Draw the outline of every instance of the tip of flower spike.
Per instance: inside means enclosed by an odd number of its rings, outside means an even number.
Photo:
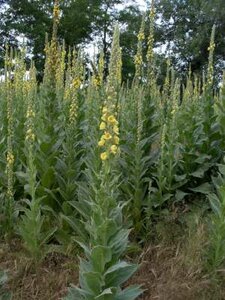
[[[116,154],[118,149],[119,148],[115,145],[112,145],[110,149],[113,154]]]
[[[105,152],[103,152],[103,154],[102,152],[100,156],[102,161],[103,161],[107,160],[108,156],[109,155]]]

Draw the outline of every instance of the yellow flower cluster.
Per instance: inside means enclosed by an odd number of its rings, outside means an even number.
[[[212,42],[208,48],[209,53],[210,51],[214,51],[215,47],[215,43],[213,41],[213,44]]]
[[[56,88],[62,88],[64,83],[65,64],[65,60],[66,52],[64,47],[61,49],[59,49],[59,62],[58,67],[56,73]]]
[[[35,135],[32,129],[33,128],[29,128],[26,132],[26,138],[25,136],[26,141],[28,141],[33,142],[35,139]]]
[[[154,57],[153,44],[154,46],[154,34],[152,33],[150,33],[148,40],[148,45],[147,58],[148,62],[152,62],[152,61]]]
[[[156,14],[153,1],[152,2],[152,6],[150,12],[150,19],[154,19],[155,18],[155,14]]]
[[[31,144],[35,141],[34,126],[35,111],[34,111],[33,107],[32,98],[29,98],[29,101],[26,114],[26,129],[25,140]]]
[[[140,31],[137,37],[138,37],[138,41],[143,41],[145,38],[144,32]]]
[[[135,57],[135,65],[138,66],[142,65],[143,61],[142,56],[141,54],[136,54]]]
[[[113,114],[111,113],[110,112],[106,106],[104,106],[102,112],[102,120],[100,124],[100,130],[104,132],[99,142],[98,141],[98,146],[104,148],[104,152],[101,153],[101,158],[103,161],[107,160],[110,156],[110,154],[116,155],[118,153],[119,149],[118,144],[119,146],[119,131],[118,122]]]
[[[27,111],[26,118],[34,118],[35,117],[35,113],[32,109],[28,109]]]
[[[77,108],[78,110],[76,99],[72,100],[72,101],[70,105],[69,112],[69,119],[70,123],[74,123],[76,121],[77,115]]]
[[[81,85],[81,83],[82,83],[80,78],[75,78],[72,83],[72,87],[75,89],[79,89]]]
[[[150,20],[150,31],[148,39],[148,43],[147,58],[148,63],[152,63],[154,57],[154,53],[153,49],[154,45],[154,35],[155,17],[155,13],[154,0],[152,0],[150,14],[149,16]]]
[[[9,151],[7,154],[7,164],[11,166],[13,165],[14,161],[14,157],[13,153]]]
[[[56,22],[59,23],[60,12],[60,8],[58,2],[57,4],[57,0],[54,6],[53,15],[53,16]]]
[[[96,88],[100,86],[101,86],[101,81],[99,76],[97,75],[96,74],[93,78],[93,84],[95,88],[96,86]]]

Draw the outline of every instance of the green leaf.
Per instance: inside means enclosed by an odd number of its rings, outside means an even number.
[[[112,288],[108,288],[104,290],[101,294],[94,298],[97,300],[114,300],[114,295],[116,291],[117,290]]]
[[[54,181],[55,177],[54,172],[54,168],[52,167],[50,167],[43,175],[41,179],[41,183],[44,187],[49,188],[50,188],[52,184]]]
[[[221,203],[219,199],[216,194],[212,194],[208,195],[208,196],[210,203],[212,209],[215,214],[219,216],[221,215],[222,211]]]
[[[115,298],[115,300],[133,300],[140,296],[143,292],[143,290],[139,287],[141,286],[131,286],[120,292],[118,294]]]
[[[99,246],[95,246],[97,247],[94,247],[91,253],[91,259],[94,269],[94,271],[101,273],[104,271],[106,263],[107,264],[112,259],[112,255],[111,250],[109,247]]]
[[[88,289],[88,291],[92,292],[96,295],[98,295],[100,293],[102,285],[103,285],[103,281],[101,276],[102,275],[97,272],[84,272],[82,275],[85,282],[85,284]]]
[[[190,193],[186,193],[180,190],[176,190],[176,192],[175,197],[178,202],[184,199],[185,196],[189,194]]]
[[[72,286],[68,289],[68,293],[67,296],[62,299],[65,300],[83,300],[87,299],[86,296],[88,297],[92,296],[92,294],[79,288],[74,286],[75,285],[70,285]]]
[[[126,262],[123,261],[116,264],[108,269],[105,274],[105,278],[107,286],[118,286],[122,284],[132,276],[133,274],[137,269],[137,265],[133,264],[130,264]]]
[[[114,220],[110,219],[108,219],[103,222],[102,223],[97,229],[97,236],[101,237],[102,240],[105,245],[111,237],[112,236],[116,233],[117,229],[117,225]]]
[[[212,185],[208,183],[205,183],[195,188],[190,188],[188,189],[196,193],[200,193],[208,195],[209,193],[213,192]]]

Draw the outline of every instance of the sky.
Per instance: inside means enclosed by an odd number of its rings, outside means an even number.
[[[142,8],[143,6],[143,9],[145,9],[147,5],[146,4],[146,0],[137,0],[137,4],[138,2]]]

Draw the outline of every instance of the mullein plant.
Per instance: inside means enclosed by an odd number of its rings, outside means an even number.
[[[7,190],[5,196],[3,208],[4,219],[1,225],[4,233],[7,238],[12,236],[14,229],[15,206],[14,197],[14,166],[15,162],[14,147],[14,112],[13,108],[14,92],[14,86],[12,78],[12,74],[13,58],[12,50],[11,49],[10,54],[7,48],[6,50],[5,65],[5,82],[6,90],[7,112],[7,139],[6,162],[6,168],[7,186]]]
[[[144,14],[142,18],[142,21],[140,29],[138,35],[137,53],[136,53],[134,61],[135,65],[135,72],[134,83],[136,84],[140,82],[143,77],[144,73],[143,75],[143,43],[145,40],[145,19],[146,15]]]
[[[187,161],[189,172],[189,181],[190,183],[189,190],[196,191],[196,189],[200,192],[207,193],[205,182],[210,180],[210,175],[217,162],[222,158],[222,138],[215,110],[214,81],[214,75],[213,58],[215,46],[215,26],[213,26],[209,48],[208,47],[209,55],[209,59],[207,73],[206,77],[203,73],[202,84],[202,91],[198,86],[197,81],[195,84],[193,99],[198,99],[193,104],[194,116],[192,116],[193,123],[192,132],[186,134],[192,136],[194,140],[191,146],[192,149],[186,148],[189,153],[190,160],[189,164]],[[184,156],[187,155],[185,151]]]
[[[202,135],[199,139],[197,146],[198,151],[205,159],[201,162],[203,166],[205,166],[204,174],[209,171],[216,163],[221,157],[222,153],[220,148],[221,138],[217,121],[217,115],[216,117],[214,102],[215,104],[214,95],[214,75],[213,58],[215,47],[215,26],[214,24],[212,31],[210,43],[208,50],[209,52],[209,59],[206,79],[203,87],[203,91],[200,103],[200,106],[202,113],[199,118],[198,126],[203,129]]]
[[[27,87],[27,106],[25,128],[26,128],[25,137],[25,146],[26,164],[27,168],[24,177],[26,181],[24,186],[25,190],[26,199],[23,200],[23,205],[21,209],[22,216],[21,217],[18,228],[19,233],[24,243],[25,248],[36,265],[41,259],[44,258],[48,250],[47,242],[54,232],[55,230],[50,229],[47,233],[43,231],[44,217],[41,210],[42,202],[41,204],[42,198],[38,198],[36,194],[36,189],[38,184],[37,179],[37,173],[35,161],[35,155],[36,151],[35,142],[36,138],[35,131],[35,122],[36,124],[35,115],[35,101],[37,98],[37,93],[36,72],[33,64],[29,72],[29,78],[26,83]]]
[[[57,187],[56,172],[57,156],[58,158],[62,149],[64,120],[62,118],[61,120],[63,107],[61,103],[63,100],[63,92],[61,100],[57,95],[57,91],[56,82],[62,81],[62,74],[57,74],[57,72],[62,73],[62,69],[64,68],[64,54],[60,56],[59,49],[60,48],[57,39],[57,31],[60,15],[59,2],[56,0],[54,4],[53,15],[53,31],[50,43],[46,40],[45,50],[46,56],[43,82],[42,82],[39,89],[37,105],[37,116],[38,122],[36,130],[38,138],[37,141],[37,154],[36,158],[37,177],[40,184],[38,185],[37,192],[38,197],[46,196],[44,200],[46,205],[53,209],[58,209],[61,204],[57,196]],[[62,87],[62,82],[60,84]]]
[[[215,24],[212,29],[210,44],[208,49],[209,53],[209,58],[206,83],[204,88],[203,99],[205,101],[203,107],[203,112],[205,116],[204,129],[207,139],[206,143],[207,149],[211,152],[208,154],[212,153],[215,158],[219,155],[220,155],[218,152],[220,137],[218,133],[218,128],[217,128],[215,119],[216,119],[214,108],[214,77],[213,58],[215,47]],[[216,143],[217,140],[217,145]]]
[[[4,77],[4,79],[1,78],[0,85],[0,93],[1,101],[0,116],[1,120],[0,131],[0,179],[1,203],[3,203],[4,194],[3,192],[6,190],[7,181],[5,169],[6,169],[6,159],[5,159],[7,148],[7,92],[8,94],[7,89],[8,84],[7,80],[8,72],[8,68],[9,60],[8,56],[9,54],[8,47],[6,44],[5,59],[5,67],[4,72],[1,72],[2,77]],[[3,213],[4,205],[2,204],[0,207],[1,214]]]
[[[179,107],[180,87],[178,79],[175,84],[170,98],[172,102],[168,108],[167,116],[162,126],[161,133],[161,137],[160,154],[159,159],[157,165],[156,172],[154,172],[154,176],[157,186],[158,187],[151,187],[149,191],[152,191],[151,198],[151,204],[153,207],[157,207],[161,208],[164,203],[168,201],[173,195],[176,190],[185,183],[185,177],[181,176],[178,176],[179,162],[181,158],[178,140],[179,133],[177,127],[177,116]]]
[[[117,200],[117,193],[119,176],[115,174],[113,170],[116,158],[119,153],[119,131],[118,122],[116,118],[116,107],[118,83],[120,79],[118,65],[113,65],[112,62],[117,62],[116,57],[120,52],[119,43],[119,30],[117,26],[114,35],[114,40],[112,48],[112,55],[106,92],[107,98],[102,109],[102,120],[100,125],[100,129],[103,133],[99,141],[99,146],[102,150],[100,156],[102,163],[102,167],[99,176],[100,186],[96,191],[95,197],[87,204],[90,210],[87,214],[83,212],[86,219],[85,226],[88,232],[88,239],[85,243],[79,242],[84,250],[86,259],[80,259],[80,287],[71,287],[69,291],[68,296],[64,299],[110,299],[115,300],[135,299],[142,293],[138,286],[122,289],[121,286],[136,270],[137,266],[120,260],[127,247],[129,230],[123,228],[123,216],[122,212],[123,206]]]
[[[208,249],[207,258],[208,258],[206,267],[207,267],[209,271],[216,275],[217,271],[224,265],[225,261],[225,167],[224,162],[218,165],[219,169],[218,176],[212,178],[213,183],[215,188],[215,192],[208,195],[208,197],[212,210],[210,226],[210,241]]]
[[[197,110],[199,98],[200,93],[198,89],[199,87],[197,77],[193,83],[192,77],[191,70],[189,70],[189,75],[186,82],[186,86],[183,86],[183,97],[178,114],[177,122],[178,132],[179,130],[178,138],[178,142],[181,146],[180,150],[182,158],[182,162],[180,165],[180,172],[185,176],[188,181],[192,178],[192,174],[196,169],[197,164],[194,160],[196,154],[195,153],[196,144],[198,141],[197,139],[198,135],[194,133],[197,127],[196,116],[198,115]],[[182,126],[183,123],[186,126]],[[182,195],[185,196],[185,193]]]
[[[225,261],[225,245],[224,241],[225,237],[225,179],[225,166],[223,161],[219,166],[219,171],[217,177],[213,177],[213,182],[215,189],[215,193],[209,193],[208,197],[212,210],[210,226],[210,242],[208,250],[208,254],[207,267],[215,275],[218,269],[222,267]],[[223,78],[223,84],[220,91],[219,100],[216,104],[217,108],[218,117],[217,118],[220,128],[221,136],[224,136],[225,130],[225,124],[224,119],[225,113],[223,104],[224,102],[225,89],[224,80]],[[223,152],[224,155],[224,149]]]
[[[217,118],[220,128],[220,130],[221,136],[225,136],[225,73],[224,71],[223,77],[222,86],[219,93],[219,98],[216,104],[217,114]],[[225,148],[225,144],[223,140],[222,142],[222,149],[224,149]]]
[[[56,172],[56,178],[59,188],[60,202],[61,202],[60,206],[61,214],[55,213],[55,216],[58,221],[58,229],[56,233],[56,238],[64,248],[67,252],[73,249],[73,239],[75,234],[80,234],[79,227],[79,218],[77,210],[75,212],[72,204],[77,202],[77,192],[78,182],[80,179],[82,173],[83,157],[84,148],[82,144],[82,128],[84,120],[83,105],[83,99],[81,96],[81,90],[84,76],[83,59],[81,51],[77,53],[74,48],[73,54],[69,53],[68,69],[67,70],[65,87],[64,91],[63,112],[64,125],[63,136],[62,149],[61,153],[57,159]]]
[[[81,124],[81,128],[82,142],[80,146],[82,153],[81,161],[82,163],[82,170],[81,175],[77,184],[77,195],[78,201],[70,201],[71,206],[75,208],[80,215],[81,213],[81,219],[78,214],[78,220],[82,219],[82,214],[79,207],[84,205],[84,199],[89,202],[91,202],[100,186],[99,174],[102,166],[100,154],[102,150],[102,147],[98,145],[101,133],[99,129],[99,120],[101,119],[102,107],[105,97],[105,90],[103,86],[104,66],[104,59],[102,54],[100,54],[98,65],[94,65],[95,72],[92,77],[88,79],[90,84],[84,92],[84,101],[82,110],[84,115]],[[84,236],[88,233],[82,230],[83,224],[79,222],[78,226],[79,230],[77,230],[78,234]]]
[[[130,203],[127,210],[128,218],[133,224],[134,229],[133,236],[136,240],[140,236],[141,230],[143,234],[144,221],[143,220],[143,215],[144,199],[148,188],[147,179],[147,172],[149,168],[150,152],[146,153],[143,149],[147,146],[151,147],[150,141],[148,139],[149,136],[144,136],[143,131],[143,122],[149,112],[147,107],[143,108],[145,97],[145,91],[141,83],[141,81],[144,75],[143,70],[144,66],[142,48],[145,37],[144,31],[145,25],[145,16],[144,14],[142,21],[140,30],[138,36],[138,40],[137,53],[134,60],[135,64],[135,76],[131,90],[124,93],[122,98],[121,121],[121,170],[124,179],[120,187],[126,201]],[[149,119],[153,118],[151,113],[148,116]],[[151,127],[149,127],[149,134],[151,131]]]
[[[61,105],[63,101],[62,101],[64,94],[64,82],[65,78],[66,60],[65,62],[66,57],[65,42],[63,42],[62,46],[59,46],[58,49],[58,64],[56,72],[56,100],[59,106],[59,110],[61,106]]]
[[[207,153],[203,155],[199,153],[198,147],[204,143],[205,137],[202,124],[201,125],[202,113],[202,105],[200,81],[197,77],[192,78],[191,69],[189,75],[187,79],[186,86],[183,90],[183,97],[178,114],[178,119],[177,121],[179,134],[178,135],[178,142],[180,145],[180,153],[181,157],[179,173],[186,177],[186,183],[182,188],[183,194],[183,198],[186,194],[190,193],[192,188],[196,188],[200,185],[202,180],[204,180],[205,172],[209,169],[210,165],[207,161],[209,157]],[[185,123],[185,126],[181,125]],[[182,196],[182,193],[179,194]]]
[[[136,72],[134,82],[131,91],[125,94],[123,109],[123,116],[121,120],[121,138],[122,142],[121,149],[121,163],[123,170],[122,172],[125,179],[121,185],[122,190],[130,204],[128,211],[129,215],[134,227],[134,239],[139,239],[146,231],[146,213],[149,209],[145,209],[147,204],[145,200],[148,193],[149,181],[151,177],[151,172],[156,152],[153,146],[156,141],[158,132],[156,108],[157,104],[157,100],[159,95],[154,74],[154,54],[153,50],[154,44],[154,24],[155,12],[153,1],[150,13],[150,34],[148,40],[147,63],[147,84],[143,86],[140,84],[143,77],[144,64],[142,54],[142,46],[144,39],[144,16],[143,18],[140,30],[138,36],[138,44],[137,53],[135,57],[135,62]]]
[[[147,78],[148,82],[150,85],[154,83],[155,79],[155,74],[154,55],[154,43],[155,21],[156,14],[155,5],[155,1],[153,0],[151,2],[151,6],[149,18],[150,24],[148,40],[147,45],[148,43],[147,56],[146,54],[147,62]]]

